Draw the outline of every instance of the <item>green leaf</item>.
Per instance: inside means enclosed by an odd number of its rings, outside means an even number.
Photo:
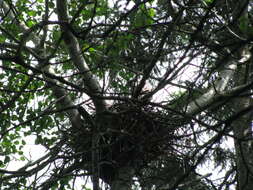
[[[28,15],[32,17],[35,16],[36,16],[37,12],[35,10],[31,10],[27,12]]]
[[[0,43],[1,43],[5,42],[6,38],[5,36],[1,35],[0,36]]]
[[[253,37],[253,27],[252,23],[250,23],[248,16],[249,15],[244,15],[240,17],[239,20],[239,28],[242,33],[246,35],[246,37]]]
[[[50,1],[49,0],[48,6],[49,4],[49,8],[54,8],[55,6],[54,2]]]
[[[155,9],[151,8],[149,9],[148,10],[148,14],[152,19],[155,15]]]
[[[205,3],[209,4],[213,3],[214,0],[204,0],[205,2]]]
[[[5,166],[4,162],[0,160],[0,168],[4,168]]]
[[[93,53],[94,51],[95,53],[95,49],[93,48],[89,48],[89,52]]]
[[[4,163],[5,164],[9,163],[11,159],[10,158],[9,156],[5,156]]]
[[[240,17],[239,20],[239,26],[240,30],[244,33],[246,33],[249,25],[249,21],[247,16],[245,15],[244,15]]]
[[[17,141],[14,141],[15,146],[16,145],[19,145],[19,141],[15,140]]]
[[[30,20],[28,21],[27,22],[27,26],[29,27],[33,27],[31,26],[35,25],[35,22]]]

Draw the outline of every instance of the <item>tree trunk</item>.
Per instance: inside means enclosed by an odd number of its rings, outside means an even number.
[[[232,123],[233,130],[234,136],[234,141],[236,158],[237,176],[237,190],[253,190],[253,162],[252,157],[253,159],[252,138],[252,111],[248,112],[250,113],[245,114]],[[242,110],[252,105],[252,97],[243,97],[237,99],[234,104],[234,110]],[[236,83],[241,84],[247,82],[247,76],[252,72],[246,72],[253,69],[246,69],[246,64],[243,65],[241,71],[243,72],[239,72],[235,77]],[[249,67],[252,67],[252,57],[250,60]]]
[[[252,113],[248,113],[237,120],[232,124],[235,138],[234,140],[235,148],[236,159],[237,175],[237,190],[252,190],[253,188],[253,173],[252,160],[253,156],[252,149],[252,131],[251,127],[252,119]],[[252,104],[250,99],[248,98],[242,98],[242,99],[237,100],[236,105],[242,109],[249,106],[251,104]]]
[[[119,168],[117,172],[117,176],[115,178],[112,182],[111,186],[111,190],[130,190],[131,188],[132,181],[134,173],[134,169],[130,167],[126,166],[126,167]]]

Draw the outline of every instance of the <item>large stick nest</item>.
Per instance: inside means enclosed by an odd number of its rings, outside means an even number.
[[[100,177],[105,181],[109,181],[108,175],[110,179],[112,174],[105,173],[110,170],[110,173],[117,168],[129,165],[140,168],[151,161],[160,156],[166,154],[171,154],[173,151],[172,143],[176,140],[175,133],[179,126],[185,123],[185,119],[180,115],[150,106],[145,106],[125,104],[121,103],[122,104],[115,104],[109,108],[109,111],[97,114],[91,115],[89,121],[85,120],[81,130],[72,130],[68,135],[69,138],[68,143],[73,150],[80,155],[87,162],[92,162],[92,152],[95,148],[99,153],[99,165],[102,171]],[[97,139],[95,146],[93,142],[95,135]]]

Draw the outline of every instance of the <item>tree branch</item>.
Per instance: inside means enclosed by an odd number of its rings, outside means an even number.
[[[88,91],[92,94],[102,94],[102,90],[98,82],[90,71],[90,70],[83,57],[81,53],[81,50],[78,42],[74,35],[71,32],[68,26],[68,21],[69,21],[68,17],[67,8],[67,4],[66,0],[57,0],[57,2],[58,18],[60,22],[65,22],[66,24],[61,25],[61,29],[63,34],[63,38],[66,46],[69,52],[69,54],[73,63],[82,74],[83,72],[83,80],[84,84]],[[95,106],[97,112],[101,112],[106,110],[106,105],[105,101],[101,99],[97,99],[96,97],[91,97]]]

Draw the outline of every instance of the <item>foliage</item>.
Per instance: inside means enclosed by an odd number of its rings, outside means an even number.
[[[250,166],[244,168],[242,162],[247,163],[252,153],[251,120],[252,63],[252,3],[243,0],[241,4],[234,0],[205,0],[201,1],[157,0],[121,0],[117,1],[97,0],[83,1],[67,0],[25,0],[7,1],[0,0],[0,164],[0,189],[44,189],[90,189],[85,182],[91,177],[94,190],[98,189],[100,177],[103,189],[108,185],[112,189],[126,189],[130,187],[147,190],[173,189],[196,190],[232,189],[239,184],[243,171],[251,170]],[[35,161],[33,153],[30,158],[25,148],[32,143],[46,151]],[[223,173],[216,179],[216,174],[211,170],[202,171],[206,164],[217,167]],[[127,187],[118,182],[123,172]],[[22,163],[19,167],[10,168],[15,161]],[[234,140],[235,145],[225,145]],[[238,128],[238,123],[242,123],[243,127]],[[252,175],[249,171],[249,179],[253,179]],[[247,190],[253,187],[249,184]]]

